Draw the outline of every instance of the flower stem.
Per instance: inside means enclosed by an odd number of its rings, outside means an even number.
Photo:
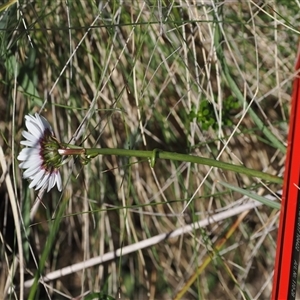
[[[172,152],[168,152],[157,149],[150,151],[133,150],[112,148],[85,148],[85,154],[88,159],[95,157],[99,155],[112,155],[133,157],[144,158],[149,159],[152,167],[154,166],[156,159],[166,159],[176,161],[180,161],[206,165],[219,168],[225,170],[234,171],[232,172],[240,173],[265,180],[270,182],[282,184],[284,180],[280,177],[259,171],[247,168],[243,166],[227,163],[212,159],[191,155],[185,154],[181,154]]]

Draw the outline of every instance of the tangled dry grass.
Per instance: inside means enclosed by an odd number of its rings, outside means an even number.
[[[42,275],[90,259],[163,233],[169,233],[183,226],[232,208],[243,195],[218,184],[222,180],[259,195],[274,194],[282,187],[244,175],[202,165],[159,160],[152,169],[148,161],[110,156],[96,157],[85,167],[75,160],[62,168],[64,188],[61,194],[54,190],[44,196],[34,219],[30,220],[30,210],[37,195],[22,178],[16,159],[26,114],[40,111],[51,123],[59,139],[67,143],[72,139],[77,145],[145,150],[160,149],[173,152],[186,153],[217,159],[279,176],[283,175],[285,154],[267,139],[248,112],[249,106],[281,144],[285,145],[288,127],[290,95],[298,33],[293,26],[299,18],[299,6],[285,0],[278,4],[255,1],[158,1],[51,1],[19,2],[0,13],[1,43],[0,141],[16,201],[20,205],[22,245],[25,281],[34,278],[45,249],[49,246]],[[278,211],[264,205],[248,212],[222,247],[218,250],[216,246],[239,218],[231,217],[205,227],[94,266],[39,285],[34,299],[80,299],[87,293],[103,292],[117,298],[121,295],[122,299],[175,299],[187,284],[189,278],[211,257],[212,261],[197,275],[193,283],[184,293],[181,299],[243,299],[247,295],[252,299],[266,299],[271,294],[278,219]],[[20,272],[24,271],[17,265],[19,252],[14,235],[15,230],[5,175],[1,172],[1,230],[0,297],[7,297],[8,287],[16,287],[12,298],[20,299]],[[226,106],[236,101],[236,96],[224,77],[224,70],[216,51],[219,46],[223,51],[229,71],[246,102],[226,111]],[[52,228],[60,207],[67,202],[57,229]],[[205,122],[211,117],[214,125],[206,127]],[[201,111],[201,103],[209,103],[208,108]],[[25,283],[25,298],[31,293]]]

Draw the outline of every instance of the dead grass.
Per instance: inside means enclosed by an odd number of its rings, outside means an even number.
[[[289,104],[298,36],[287,22],[292,14],[294,25],[300,14],[286,3],[271,7],[266,4],[259,6],[252,1],[196,4],[192,2],[138,1],[120,4],[116,1],[100,1],[97,8],[95,1],[75,1],[68,3],[57,1],[25,3],[10,8],[2,15],[0,26],[10,29],[1,33],[1,50],[0,139],[24,223],[22,229],[25,266],[25,281],[33,278],[51,231],[51,221],[63,201],[69,201],[45,265],[44,274],[121,248],[211,216],[221,210],[230,210],[230,206],[242,196],[238,193],[227,190],[216,181],[222,180],[262,195],[275,193],[280,187],[259,181],[244,175],[198,165],[168,161],[158,161],[152,170],[148,162],[112,156],[96,157],[85,167],[74,161],[61,169],[65,187],[61,195],[55,189],[42,197],[46,208],[41,205],[32,222],[27,219],[36,194],[22,178],[15,159],[20,149],[21,132],[24,128],[24,115],[38,111],[48,118],[60,140],[67,142],[73,138],[86,147],[105,147],[150,150],[155,148],[182,153],[191,153],[237,164],[279,176],[283,174],[284,155],[262,135],[242,105],[230,115],[222,116],[224,101],[234,94],[224,79],[221,65],[215,53],[216,13],[223,21],[221,25],[226,38],[221,43],[230,72],[247,102],[254,100],[251,107],[281,143],[285,143],[287,136]],[[233,217],[152,246],[52,281],[47,285],[39,284],[37,299],[72,299],[89,292],[103,292],[117,298],[120,292],[123,299],[171,299],[180,291],[217,242],[224,236],[236,219]],[[213,260],[198,277],[184,295],[184,299],[242,299],[246,293],[251,299],[265,299],[271,294],[277,229],[277,211],[263,205],[250,212]],[[1,172],[1,247],[0,283],[6,282],[7,274],[18,254],[18,248],[11,238],[14,232],[8,190]],[[213,107],[216,123],[215,127],[204,131],[202,123],[190,117],[193,108],[197,113],[202,101],[209,101]],[[20,268],[16,269],[9,280],[16,288],[15,298],[20,299]],[[0,297],[4,298],[7,292],[1,283]],[[232,125],[224,126],[224,118],[231,119]],[[191,198],[190,205],[182,211]],[[27,296],[30,289],[24,288]]]

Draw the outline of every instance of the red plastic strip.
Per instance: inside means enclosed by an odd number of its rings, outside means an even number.
[[[288,300],[296,299],[298,268],[300,249],[300,76],[300,47],[297,56],[296,68],[299,72],[297,76],[294,80],[293,87],[291,107],[291,111],[285,167],[283,190],[277,246],[273,284],[272,299],[275,300],[284,299],[282,300],[290,299]]]

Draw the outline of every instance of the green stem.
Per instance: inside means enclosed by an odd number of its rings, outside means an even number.
[[[63,214],[68,203],[68,199],[63,199],[62,204],[62,206],[61,204],[57,213],[53,219],[53,221],[50,225],[49,232],[49,234],[47,238],[45,246],[43,248],[43,252],[41,256],[39,261],[39,265],[38,269],[35,274],[34,282],[30,290],[30,291],[29,295],[27,299],[35,299],[39,298],[36,295],[38,289],[39,281],[40,278],[43,273],[46,263],[49,258],[49,256],[53,250],[53,246],[56,240],[57,234],[58,231],[61,224],[61,219],[63,218]]]
[[[85,149],[85,154],[88,159],[95,157],[99,155],[112,155],[133,157],[144,158],[149,159],[153,168],[156,159],[166,159],[176,161],[189,162],[199,164],[207,165],[209,166],[244,174],[262,179],[268,181],[281,184],[283,183],[283,179],[279,177],[266,173],[241,166],[223,162],[216,160],[197,156],[185,154],[181,154],[172,152],[167,152],[157,149],[151,151],[131,150],[127,149],[107,148],[89,148]]]

